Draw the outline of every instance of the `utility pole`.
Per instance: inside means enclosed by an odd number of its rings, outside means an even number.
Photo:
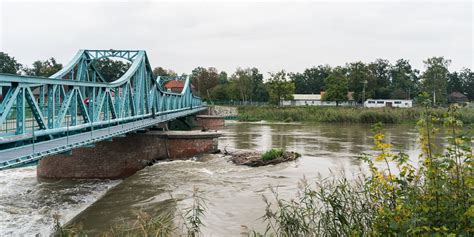
[[[365,80],[363,82],[363,90],[362,105],[364,108],[365,104],[364,106],[365,101],[365,89],[366,85],[368,82],[369,81]]]

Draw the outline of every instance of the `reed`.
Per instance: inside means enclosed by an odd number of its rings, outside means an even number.
[[[238,108],[239,118],[240,121],[258,121],[262,120],[271,121],[294,122],[316,122],[339,123],[368,123],[373,124],[379,122],[387,124],[400,123],[416,123],[422,114],[423,108],[419,107],[411,108],[365,108],[343,107],[318,107],[314,106],[284,107],[261,106],[257,107],[253,106],[243,106]],[[464,123],[474,123],[474,109],[470,108],[460,109],[460,115],[459,119]],[[437,108],[432,111],[436,116],[441,117],[449,110],[446,108]]]

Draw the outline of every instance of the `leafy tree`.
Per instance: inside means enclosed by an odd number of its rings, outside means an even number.
[[[22,66],[20,63],[18,63],[14,57],[10,57],[7,53],[1,52],[0,53],[0,73],[17,74],[19,74],[20,71]]]
[[[270,78],[268,84],[267,82],[269,92],[269,96],[271,104],[279,105],[282,100],[289,100],[293,99],[293,95],[295,90],[295,86],[293,82],[287,81],[287,76],[288,74],[283,70],[276,73],[270,73]]]
[[[441,57],[432,57],[424,61],[426,69],[422,76],[422,90],[430,94],[434,99],[433,104],[447,104],[447,85],[449,72],[448,67],[452,61]]]
[[[390,96],[391,87],[390,89],[391,81],[391,65],[389,61],[384,59],[376,59],[376,61],[369,64],[368,67],[372,76],[374,77],[373,87],[374,94],[374,98],[381,99],[388,99]],[[366,90],[367,92],[367,87]]]
[[[290,76],[291,79],[295,85],[295,93],[300,94],[318,94],[322,89],[323,91],[325,86],[324,81],[331,73],[332,69],[329,65],[319,65],[319,66],[306,69],[303,73],[291,73]]]
[[[109,82],[114,81],[118,79],[128,70],[131,65],[129,62],[125,62],[118,60],[114,60],[107,58],[103,58],[96,61],[96,65],[97,69],[107,82]]]
[[[161,67],[156,67],[153,69],[153,73],[154,77],[161,76],[177,76],[177,73],[172,70],[168,69],[165,69]]]
[[[39,76],[48,77],[52,75],[62,69],[62,64],[57,63],[54,57],[53,57],[48,60],[42,61],[38,60],[36,61],[32,64],[33,68],[25,68],[24,71],[27,75]]]
[[[237,89],[240,95],[240,100],[245,101],[262,101],[267,100],[268,96],[264,87],[263,82],[263,76],[257,68],[247,68],[243,69],[238,67],[236,71],[231,77],[231,81],[235,82],[236,89]]]
[[[326,90],[324,95],[323,100],[330,101],[336,101],[336,106],[338,106],[340,101],[346,101],[348,100],[347,96],[348,92],[348,79],[340,72],[335,72],[330,75],[330,76],[326,78],[325,82],[326,86]]]
[[[463,68],[459,73],[460,82],[461,80],[462,82],[462,87],[464,90],[460,92],[462,92],[468,96],[471,101],[474,100],[474,72],[470,70],[472,69],[467,68]]]
[[[219,81],[219,75],[218,71],[214,68],[212,67],[208,68],[198,67],[193,70],[191,76],[192,81],[191,81],[196,90],[197,94],[199,94],[203,99],[208,100],[210,95],[211,89],[218,85]]]
[[[220,72],[219,77],[219,84],[223,85],[224,84],[228,84],[229,82],[227,73],[225,71],[221,71],[223,72]]]
[[[354,92],[354,100],[359,101],[357,102],[362,102],[364,84],[366,84],[365,91],[365,99],[370,98],[375,98],[376,81],[368,66],[362,62],[357,62],[353,63],[346,64],[346,65],[343,71],[346,71],[346,76],[348,80],[348,90]]]
[[[413,69],[408,60],[402,59],[398,59],[393,67],[392,65],[391,74],[392,81],[391,88],[391,93],[390,98],[395,99],[409,99],[414,97],[419,94],[419,70]]]

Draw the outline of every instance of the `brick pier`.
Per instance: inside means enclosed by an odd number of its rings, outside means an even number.
[[[188,131],[151,131],[146,133],[142,133],[130,134],[125,137],[117,137],[110,141],[104,141],[96,143],[94,147],[82,147],[73,150],[71,154],[60,154],[51,156],[40,160],[37,169],[37,176],[40,178],[59,179],[84,179],[88,178],[111,179],[117,179],[127,177],[157,160],[172,159],[183,159],[192,157],[199,154],[213,152],[217,150],[217,139],[221,134],[214,132]]]

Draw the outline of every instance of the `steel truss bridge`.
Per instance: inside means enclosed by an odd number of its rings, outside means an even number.
[[[172,78],[154,77],[145,50],[80,50],[75,56],[64,68],[48,78],[44,77],[14,75],[10,74],[0,74],[0,85],[5,93],[0,101],[0,170],[24,165],[35,162],[46,156],[66,152],[78,147],[92,145],[97,142],[149,127],[158,123],[193,114],[205,109],[200,98],[192,94],[190,77],[178,77]],[[109,83],[101,74],[95,61],[102,58],[117,58],[131,62],[130,68],[118,79]],[[165,82],[172,79],[183,81],[184,87],[180,94],[167,91],[163,86]]]

